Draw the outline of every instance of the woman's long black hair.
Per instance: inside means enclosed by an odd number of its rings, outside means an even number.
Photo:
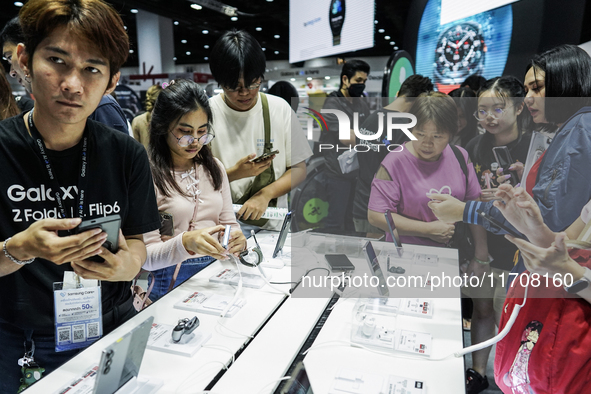
[[[524,86],[522,82],[514,76],[509,75],[507,76],[497,77],[487,80],[481,87],[477,93],[478,99],[486,92],[492,92],[498,97],[505,101],[505,103],[509,102],[513,105],[515,110],[524,102],[526,94]],[[517,121],[519,138],[524,134],[530,131],[532,122],[530,112],[524,107],[522,111],[517,117]],[[494,146],[494,136],[487,131],[483,136],[477,148],[479,157],[484,157],[487,152],[490,152],[491,147]]]
[[[177,79],[164,89],[159,95],[155,103],[150,124],[150,134],[149,153],[153,178],[157,188],[163,195],[170,197],[171,188],[175,190],[182,195],[187,195],[175,181],[172,155],[167,141],[169,132],[185,114],[201,109],[205,110],[210,130],[212,121],[212,112],[206,95],[196,82],[184,79]],[[211,176],[215,190],[219,190],[222,184],[222,172],[219,166],[215,161],[209,146],[205,144],[193,160],[196,164],[202,164]]]

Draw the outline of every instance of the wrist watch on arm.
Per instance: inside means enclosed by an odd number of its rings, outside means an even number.
[[[573,282],[570,286],[564,286],[565,291],[571,294],[578,294],[587,289],[590,289],[591,279],[591,271],[588,267],[583,267],[585,271],[582,278],[578,280]]]

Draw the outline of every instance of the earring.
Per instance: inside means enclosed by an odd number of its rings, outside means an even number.
[[[31,83],[31,80],[30,75],[27,70],[23,70],[25,73],[24,79],[27,83]]]

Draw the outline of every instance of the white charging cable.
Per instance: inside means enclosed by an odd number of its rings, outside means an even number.
[[[270,283],[265,273],[259,263],[257,266],[262,275],[263,280],[265,281],[268,286],[277,291],[284,294],[289,297],[290,295],[290,293],[286,291],[281,289]]]
[[[528,287],[525,287],[523,302],[520,304],[515,305],[510,317],[502,331],[494,337],[486,341],[468,347],[448,355],[444,357],[435,359],[431,358],[423,358],[403,356],[377,351],[348,341],[336,340],[315,344],[308,349],[302,354],[306,355],[311,350],[319,347],[328,346],[335,344],[347,344],[354,347],[358,347],[375,353],[392,356],[396,356],[397,358],[414,359],[433,361],[442,361],[454,357],[458,358],[470,353],[480,350],[493,345],[502,340],[509,332],[513,326],[520,312],[527,300]]]
[[[236,290],[235,294],[231,301],[227,304],[223,311],[220,313],[220,317],[225,317],[225,316],[232,307],[237,300],[239,296],[242,289],[243,283],[243,281],[239,265],[239,263],[234,255],[230,254],[229,256],[230,258],[235,264],[239,274],[239,279],[238,286]]]

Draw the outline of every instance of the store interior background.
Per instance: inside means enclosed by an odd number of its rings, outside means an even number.
[[[455,3],[457,7],[474,2],[462,0],[347,0],[344,25],[357,25],[354,4],[373,14],[374,23],[369,29],[367,23],[355,27],[365,34],[373,28],[372,42],[362,44],[363,49],[294,62],[289,47],[301,43],[299,35],[290,36],[290,18],[304,10],[307,15],[319,15],[321,24],[327,22],[331,0],[226,0],[222,2],[211,0],[196,1],[178,0],[109,0],[115,9],[121,14],[131,41],[130,56],[121,71],[120,87],[116,90],[122,106],[129,108],[134,115],[141,110],[146,89],[153,84],[180,77],[190,78],[201,84],[211,96],[221,91],[211,77],[207,60],[215,43],[222,33],[233,28],[245,30],[254,35],[264,49],[267,59],[264,90],[279,80],[289,81],[297,88],[301,99],[311,94],[338,90],[341,67],[337,59],[361,58],[370,64],[371,70],[366,86],[368,96],[381,96],[384,71],[390,57],[395,51],[403,50],[409,53],[416,70],[417,46],[421,41],[419,28],[429,1],[439,6],[442,2]],[[558,44],[565,43],[580,45],[591,52],[591,0],[491,0],[486,4],[509,4],[512,10],[512,29],[508,54],[503,73],[521,77],[528,61],[533,55]],[[23,3],[11,1],[3,7],[0,19],[2,25],[17,14]],[[14,94],[26,94],[14,79],[9,78]],[[232,17],[222,12],[223,5],[236,10],[238,15]],[[125,101],[135,91],[134,105]],[[9,66],[3,61],[6,71]]]
[[[217,39],[226,31],[233,28],[246,30],[254,36],[265,50],[267,62],[263,92],[279,80],[289,81],[297,88],[301,103],[305,104],[309,95],[328,93],[338,89],[341,66],[339,59],[363,59],[372,67],[366,86],[368,96],[383,96],[383,82],[388,61],[395,51],[407,51],[416,68],[417,48],[426,37],[420,35],[420,27],[429,1],[454,2],[458,5],[477,3],[472,0],[346,0],[348,10],[356,3],[373,13],[373,22],[369,28],[373,42],[363,49],[290,62],[290,47],[302,40],[299,36],[290,36],[290,15],[311,4],[321,18],[328,19],[330,0],[226,0],[222,2],[211,0],[195,1],[179,0],[108,0],[122,17],[131,41],[130,56],[121,71],[120,85],[117,89],[118,98],[131,117],[141,111],[146,90],[153,84],[166,82],[179,77],[193,79],[204,87],[210,96],[221,92],[211,75],[208,58]],[[591,0],[486,0],[486,4],[502,3],[511,7],[512,17],[506,61],[502,66],[502,74],[510,74],[522,79],[528,61],[534,55],[559,44],[576,44],[591,54]],[[22,2],[4,1],[0,21],[2,26],[19,13]],[[27,94],[14,78],[8,78],[15,95]],[[222,4],[237,9],[237,16],[233,17],[222,12]],[[356,25],[355,15],[347,14],[345,23]],[[499,393],[490,378],[491,388],[484,393]],[[308,119],[302,110],[307,105],[299,105],[304,122]],[[488,377],[492,376],[492,362],[489,363]],[[10,66],[2,60],[6,71]],[[464,345],[469,346],[469,335]],[[489,359],[494,358],[494,350]]]

